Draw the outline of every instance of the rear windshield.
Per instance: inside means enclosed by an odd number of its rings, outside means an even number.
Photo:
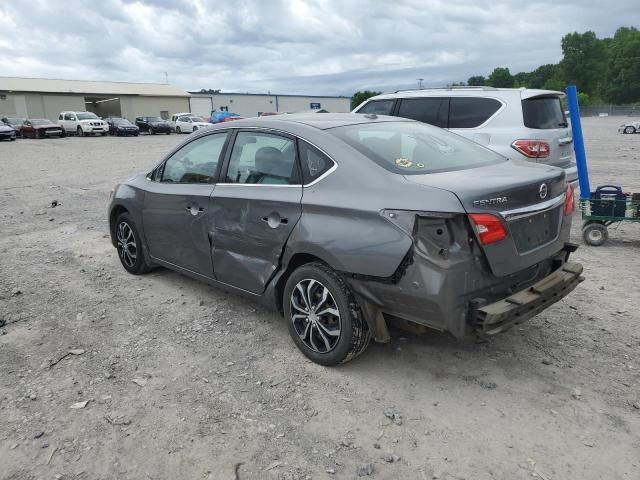
[[[568,126],[566,118],[562,108],[559,96],[547,96],[543,97],[536,97],[522,100],[524,123],[526,127],[534,129],[551,129],[564,128]]]
[[[466,169],[507,161],[504,157],[471,141],[442,129],[416,122],[380,122],[332,128],[326,131],[342,140],[390,172],[406,175],[424,174]]]

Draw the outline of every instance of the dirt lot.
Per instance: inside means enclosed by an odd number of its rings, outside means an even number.
[[[107,236],[106,207],[110,190],[117,180],[151,165],[181,138],[175,135],[132,138],[70,138],[55,140],[22,140],[0,143],[0,318],[7,324],[0,330],[0,479],[308,479],[355,478],[361,464],[373,463],[372,479],[640,479],[640,350],[639,314],[640,226],[622,225],[603,248],[582,246],[574,256],[585,265],[587,280],[569,297],[536,318],[486,344],[457,342],[440,333],[418,336],[397,332],[391,344],[374,344],[358,360],[338,368],[324,368],[308,362],[291,343],[283,319],[260,306],[163,269],[142,277],[129,276],[121,267]],[[620,183],[630,190],[640,191],[640,136],[617,135],[618,119],[594,119],[584,120],[593,183]],[[573,239],[582,244],[577,217]],[[51,209],[52,199],[63,204]]]

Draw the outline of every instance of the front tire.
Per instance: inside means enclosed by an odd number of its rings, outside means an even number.
[[[582,230],[583,236],[584,241],[589,245],[594,246],[601,246],[607,241],[608,237],[608,232],[607,228],[604,224],[598,223],[589,223],[584,226]]]
[[[117,217],[115,225],[115,234],[117,245],[118,256],[123,267],[131,274],[138,275],[145,273],[151,270],[151,266],[147,262],[141,242],[141,238],[135,224],[131,219],[128,213],[124,212]]]
[[[150,127],[149,132],[150,135],[154,135],[157,133],[152,129]]]
[[[311,263],[302,266],[295,270],[288,279],[284,290],[283,301],[285,316],[290,334],[294,342],[304,355],[316,363],[327,366],[348,362],[362,353],[368,345],[371,337],[367,322],[350,288],[342,277],[328,266],[320,263]]]
[[[82,128],[79,126],[78,126],[76,131],[76,135],[79,137],[84,135]]]
[[[627,134],[634,134],[636,131],[634,127],[632,126],[628,126],[624,129],[624,133]]]
[[[175,130],[177,134],[181,134],[182,132],[181,133],[181,129],[178,125],[175,129]]]

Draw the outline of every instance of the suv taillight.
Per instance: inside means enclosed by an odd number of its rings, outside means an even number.
[[[568,184],[565,194],[564,207],[564,214],[565,216],[569,215],[574,212],[575,208],[574,193],[574,189],[572,185]]]
[[[540,140],[533,140],[522,139],[514,141],[511,145],[513,148],[525,156],[529,158],[547,158],[550,154],[550,147],[548,142]]]
[[[500,218],[495,215],[489,214],[469,214],[469,217],[473,225],[482,245],[488,245],[502,240],[507,237],[507,232]]]

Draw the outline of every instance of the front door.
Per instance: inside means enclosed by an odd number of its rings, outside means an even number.
[[[212,233],[214,275],[217,280],[254,293],[262,293],[270,279],[279,266],[284,246],[301,215],[302,189],[294,139],[286,136],[265,131],[240,131],[236,136],[233,148],[229,156],[227,172],[216,186],[211,199],[210,214]]]
[[[146,244],[153,258],[181,267],[209,278],[213,276],[208,224],[209,204],[220,159],[228,134],[224,132],[201,137],[189,143],[169,157],[154,175],[147,188],[144,199],[143,216],[143,225]]]

